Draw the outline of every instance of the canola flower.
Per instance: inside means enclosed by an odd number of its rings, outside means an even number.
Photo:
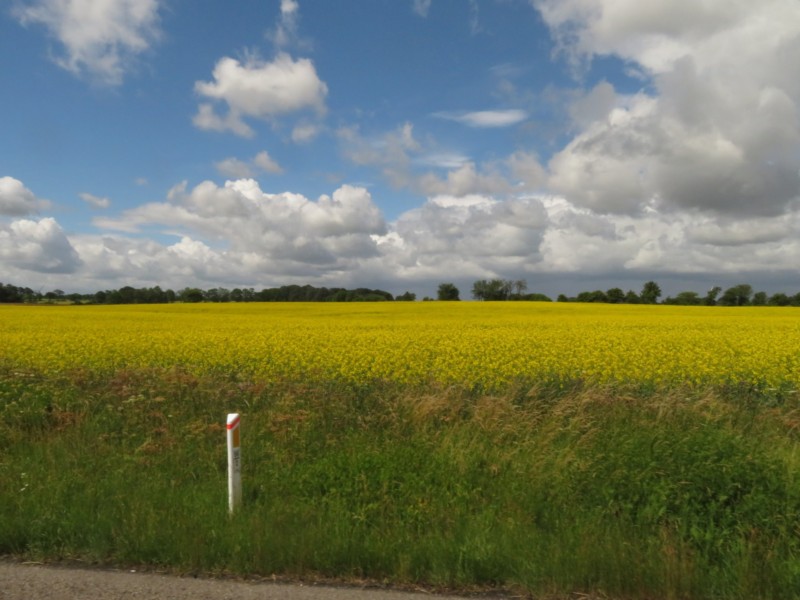
[[[497,391],[517,383],[584,381],[599,384],[631,383],[670,386],[744,385],[765,389],[795,390],[800,384],[800,313],[791,308],[754,307],[748,308],[641,306],[512,302],[498,303],[432,303],[298,304],[193,304],[118,306],[0,306],[0,366],[52,375],[81,371],[108,373],[121,369],[180,368],[195,374],[279,381],[338,381],[355,384],[386,381],[409,385],[442,384]]]

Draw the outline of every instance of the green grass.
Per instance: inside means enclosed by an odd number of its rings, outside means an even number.
[[[305,578],[362,579],[454,589],[503,588],[551,598],[591,592],[621,598],[796,598],[800,593],[800,491],[798,445],[800,406],[794,398],[767,398],[742,390],[698,391],[519,387],[500,396],[483,396],[457,389],[410,390],[379,383],[357,389],[323,382],[272,384],[217,378],[200,379],[176,370],[116,373],[110,380],[81,372],[57,381],[0,370],[0,553],[36,560],[76,559],[102,564],[146,564],[186,572],[226,573]],[[242,412],[243,506],[232,519],[227,513],[225,414]]]

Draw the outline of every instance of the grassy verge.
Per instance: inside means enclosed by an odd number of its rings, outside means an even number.
[[[451,588],[494,587],[553,597],[589,591],[624,598],[796,598],[800,592],[800,486],[797,451],[800,405],[794,399],[768,399],[742,390],[636,390],[574,386],[565,390],[522,386],[503,395],[485,396],[453,388],[413,390],[377,383],[362,388],[322,382],[271,384],[196,377],[170,370],[119,372],[107,380],[82,372],[57,381],[9,371],[0,374],[0,552],[32,559],[76,558],[99,563],[149,564],[185,571],[302,577],[367,578],[398,584],[414,583]],[[234,410],[242,413],[244,505],[234,518],[227,517],[224,417]]]

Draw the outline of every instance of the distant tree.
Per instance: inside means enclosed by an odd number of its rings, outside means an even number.
[[[49,291],[44,294],[44,298],[51,301],[59,299],[63,299],[65,292],[59,289],[54,289],[56,290]]]
[[[640,295],[641,302],[645,304],[656,304],[662,292],[660,287],[655,281],[647,281],[644,285]]]
[[[776,293],[769,297],[768,304],[772,306],[788,306],[791,304],[792,300],[787,294],[780,292]]]
[[[606,294],[607,302],[616,304],[625,302],[625,294],[622,289],[617,287],[607,290]]]
[[[269,288],[263,289],[255,293],[252,288],[241,289],[241,297],[243,302],[259,301],[264,302],[338,302],[391,301],[395,300],[391,293],[377,289],[360,288],[354,289],[316,287],[309,285],[290,285],[277,288]]]
[[[702,304],[703,300],[699,296],[699,294],[693,291],[683,291],[678,294],[675,299],[674,304],[681,305],[698,305]]]
[[[17,303],[25,301],[28,294],[32,290],[28,290],[9,284],[0,284],[0,302],[7,303]]]
[[[39,292],[35,292],[31,289],[26,287],[19,287],[12,284],[4,284],[0,283],[0,303],[10,303],[33,302],[41,300],[44,296]],[[52,300],[63,297],[64,293],[59,290],[55,290],[52,292],[48,292],[46,298]],[[60,296],[56,292],[61,292]],[[91,294],[87,296],[91,299]]]
[[[204,297],[203,291],[197,288],[190,288],[188,287],[179,292],[178,297],[182,302],[189,303],[198,303],[203,301]]]
[[[371,302],[378,301],[393,301],[394,297],[391,293],[377,289],[357,288],[354,292],[352,300],[357,301],[367,301]]]
[[[632,290],[628,290],[628,292],[626,293],[624,302],[627,304],[638,304],[642,301],[639,296],[636,292]]]
[[[605,292],[601,290],[596,290],[594,291],[588,291],[580,292],[576,298],[576,302],[587,303],[606,303],[608,300],[607,296]]]
[[[557,296],[557,302],[569,302],[570,300],[566,295],[562,293]]]
[[[522,298],[524,292],[527,291],[528,287],[527,281],[523,279],[513,281],[512,285],[516,298],[518,299]]]
[[[492,301],[497,301],[508,300],[513,288],[513,282],[497,278],[490,280],[479,280],[474,282],[472,292],[473,297],[477,300]]]
[[[437,292],[437,299],[441,301],[460,301],[460,292],[458,288],[452,283],[440,283]]]
[[[497,300],[508,300],[512,294],[514,287],[514,282],[509,280],[497,279],[491,280],[492,285],[498,288]]]
[[[408,301],[412,302],[416,300],[416,294],[408,291],[404,292],[406,293],[396,296],[395,300],[398,301]]]
[[[752,287],[748,284],[739,284],[724,291],[718,302],[718,304],[725,306],[744,306],[749,304],[753,292]]]
[[[768,299],[767,293],[763,291],[759,291],[754,294],[750,303],[754,306],[763,306],[767,305]]]
[[[150,290],[150,294],[151,302],[156,303],[169,303],[168,295],[167,291],[161,289],[160,286],[156,286]]]
[[[472,295],[475,300],[483,301],[487,299],[489,283],[487,280],[477,280],[473,283],[472,290]]]
[[[703,300],[703,304],[707,306],[713,306],[717,304],[717,298],[722,289],[718,286],[713,286],[707,293]]]
[[[525,295],[522,299],[527,301],[544,302],[552,302],[552,299],[546,295],[541,293],[533,293]]]
[[[137,290],[131,286],[124,286],[118,290],[119,296],[119,303],[126,304],[132,304],[136,302],[137,294]]]
[[[231,299],[231,293],[228,289],[224,288],[213,288],[204,292],[204,297],[205,301],[222,303],[223,302],[229,302]]]

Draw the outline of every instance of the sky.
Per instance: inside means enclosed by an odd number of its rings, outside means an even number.
[[[5,0],[0,3],[0,281],[43,291],[89,292],[124,287],[268,288],[291,284],[373,288],[435,296],[439,282],[454,282],[466,299],[475,279],[526,279],[529,291],[552,295],[615,287],[639,291],[646,280],[658,281],[665,295],[744,283],[769,292],[800,293],[800,1],[786,0],[239,0]]]

